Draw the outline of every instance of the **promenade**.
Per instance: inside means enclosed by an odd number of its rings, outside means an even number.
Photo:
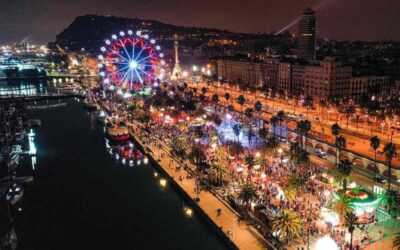
[[[187,178],[188,174],[183,168],[177,172],[176,167],[182,165],[164,148],[159,149],[154,145],[144,144],[141,140],[141,128],[135,123],[129,123],[130,133],[142,147],[152,150],[149,154],[159,165],[176,183],[191,199],[199,198],[198,205],[217,227],[221,229],[222,231],[238,249],[250,250],[267,249],[266,241],[262,237],[253,227],[249,226],[244,222],[238,222],[238,214],[231,210],[231,208],[212,193],[204,190],[197,194],[196,193],[196,178]],[[221,215],[217,217],[217,209],[221,209]],[[190,167],[195,167],[188,162],[184,162]],[[162,153],[163,157],[159,157]]]

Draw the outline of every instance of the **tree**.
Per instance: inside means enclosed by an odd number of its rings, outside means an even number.
[[[263,142],[268,138],[268,134],[269,134],[268,130],[264,128],[260,128],[258,131],[258,135],[261,139]]]
[[[387,190],[385,193],[381,194],[380,199],[382,205],[385,206],[388,212],[392,209],[396,209],[399,207],[397,197],[397,192],[396,192],[393,190]]]
[[[351,197],[344,192],[340,192],[339,195],[339,199],[333,203],[333,205],[332,210],[336,212],[338,214],[341,221],[344,225],[346,222],[346,217],[347,213],[349,213],[353,212],[353,208],[351,204],[352,199],[351,198]]]
[[[338,123],[334,123],[331,127],[331,131],[332,135],[334,135],[336,137],[340,134],[341,130],[341,128]]]
[[[337,165],[339,158],[340,160],[340,155],[343,149],[344,150],[346,147],[346,138],[340,135],[340,136],[336,138],[335,142],[336,150],[337,150],[336,155],[336,163]]]
[[[390,142],[386,144],[385,145],[383,151],[385,156],[388,168],[388,175],[389,173],[388,182],[388,191],[392,190],[391,189],[391,184],[392,166],[392,159],[396,152],[396,145]]]
[[[214,104],[215,106],[215,110],[219,101],[219,97],[217,93],[216,92],[213,96],[212,94],[211,100]]]
[[[380,138],[378,136],[374,136],[370,138],[370,145],[374,150],[374,157],[375,169],[377,169],[377,150],[379,149],[380,145]],[[375,180],[376,170],[374,170],[374,182]]]
[[[345,225],[348,229],[348,231],[350,234],[350,250],[354,249],[353,248],[353,235],[355,228],[355,226],[354,226],[357,220],[357,218],[354,212],[348,212],[345,217]]]
[[[279,147],[279,143],[277,139],[274,137],[270,137],[272,138],[269,138],[266,144],[266,147],[270,149],[273,153],[275,153]]]
[[[244,150],[242,144],[239,142],[233,142],[229,145],[229,149],[230,153],[232,153],[236,157],[241,154]]]
[[[307,144],[307,135],[308,133],[311,129],[311,122],[308,120],[302,120],[297,122],[297,128],[301,136],[301,146],[303,150],[306,150]],[[304,144],[303,141],[303,136],[305,139]]]
[[[281,110],[277,112],[277,117],[279,122],[280,128],[280,137],[282,137],[282,122],[284,122],[285,118],[285,114],[283,110]]]
[[[256,202],[259,198],[257,191],[254,187],[254,186],[248,183],[246,183],[242,185],[241,184],[238,195],[238,200],[243,203],[245,203],[246,209],[247,211],[248,209],[249,211],[251,202]]]
[[[223,182],[223,176],[227,174],[228,172],[226,168],[221,164],[218,162],[213,162],[210,169],[209,170],[209,174],[212,174],[216,176],[217,182],[219,186],[222,186]]]
[[[306,108],[307,109],[306,113],[307,119],[308,117],[309,108],[313,106],[313,97],[309,95],[308,94],[304,100],[304,104],[303,104]]]
[[[254,110],[257,112],[258,116],[258,126],[260,127],[261,118],[262,104],[260,101],[257,101],[254,105]]]
[[[276,134],[275,132],[277,123],[278,125],[279,119],[277,116],[272,116],[270,120],[271,127],[272,125],[273,127],[273,134],[274,138]]]
[[[173,153],[178,156],[182,158],[184,158],[186,155],[187,149],[188,151],[189,146],[187,142],[186,137],[178,137],[173,140],[172,147],[172,153]]]
[[[346,128],[348,128],[349,122],[350,117],[356,112],[354,105],[349,105],[346,110]]]
[[[246,154],[245,159],[244,158],[248,171],[247,182],[250,183],[251,179],[252,169],[255,164],[255,160],[253,155],[249,154]]]
[[[392,248],[395,250],[400,250],[400,232],[396,232],[398,233],[395,233],[392,239]]]
[[[301,145],[297,142],[291,142],[289,150],[289,154],[290,158],[293,162],[299,162],[300,153],[302,149],[300,146]]]
[[[231,97],[229,93],[225,93],[224,97],[226,101],[227,105],[230,98]]]
[[[254,112],[253,108],[247,107],[249,108],[246,108],[244,113],[245,115],[249,120],[249,124],[251,127],[251,120],[253,116],[253,112]]]
[[[349,177],[352,170],[352,164],[349,160],[345,159],[347,160],[343,160],[338,164],[331,170],[331,174],[338,182],[342,182],[342,188],[344,192],[346,191],[347,187],[347,181]]]
[[[241,132],[242,129],[241,126],[237,123],[233,125],[232,128],[233,131],[237,139],[238,142],[239,140],[239,136]]]
[[[243,106],[246,100],[243,95],[240,95],[236,100],[239,105],[241,106],[242,120],[243,122]]]
[[[252,139],[255,135],[254,131],[252,127],[253,126],[250,126],[248,131],[247,134],[248,138],[249,146],[251,145],[251,141]]]
[[[297,212],[288,209],[284,209],[272,222],[272,228],[282,240],[286,240],[287,245],[289,243],[289,239],[292,239],[298,236],[302,230],[302,220],[298,214]]]
[[[204,96],[207,92],[207,88],[206,87],[202,87],[201,91]]]
[[[228,111],[232,113],[233,111],[234,113],[234,106],[232,105],[228,105],[227,107]]]
[[[199,97],[200,101],[204,102],[206,98],[206,97],[203,93],[199,95]]]
[[[193,145],[189,154],[188,157],[191,160],[197,165],[200,164],[206,160],[206,157],[202,149],[197,145]]]

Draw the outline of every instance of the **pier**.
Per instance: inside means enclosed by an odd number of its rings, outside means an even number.
[[[214,228],[225,240],[232,249],[256,250],[260,249],[277,249],[264,239],[264,238],[255,228],[238,219],[240,215],[221,199],[211,190],[203,190],[199,193],[196,193],[196,178],[188,178],[184,177],[182,181],[180,180],[181,176],[186,176],[194,170],[195,166],[187,161],[181,162],[171,155],[166,146],[159,149],[154,146],[144,144],[139,137],[142,132],[148,134],[146,131],[142,130],[142,125],[136,122],[129,123],[129,132],[135,141],[145,152],[162,172],[169,177],[169,179],[178,189],[205,218],[207,220],[213,224]],[[182,167],[180,171],[176,171],[175,167],[184,165],[188,166],[187,173]],[[221,215],[217,216],[216,209],[221,209]],[[162,152],[164,156],[160,157]],[[194,202],[198,198],[198,202]]]

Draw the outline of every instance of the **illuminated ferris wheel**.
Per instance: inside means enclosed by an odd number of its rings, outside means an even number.
[[[139,90],[146,86],[150,86],[163,78],[165,72],[164,68],[165,62],[163,59],[164,55],[161,51],[161,47],[157,45],[155,39],[150,39],[148,35],[138,31],[134,34],[130,29],[126,33],[120,30],[119,35],[113,34],[110,39],[105,39],[105,45],[101,47],[101,53],[98,57],[99,61],[98,65],[100,73],[100,77],[104,87],[113,90],[124,90],[132,92]]]

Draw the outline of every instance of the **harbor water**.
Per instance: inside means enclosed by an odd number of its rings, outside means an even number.
[[[209,226],[194,213],[191,217],[184,213],[184,201],[168,183],[165,187],[160,185],[160,174],[156,177],[154,168],[148,163],[129,167],[120,163],[107,151],[104,129],[94,116],[85,110],[81,101],[71,98],[62,106],[53,109],[28,111],[28,116],[42,120],[42,126],[34,131],[35,135],[34,142],[37,152],[35,165],[30,157],[25,157],[18,170],[18,175],[34,175],[34,180],[25,187],[24,197],[14,208],[14,226],[18,236],[18,249],[175,249],[225,249],[224,243],[212,232]]]

